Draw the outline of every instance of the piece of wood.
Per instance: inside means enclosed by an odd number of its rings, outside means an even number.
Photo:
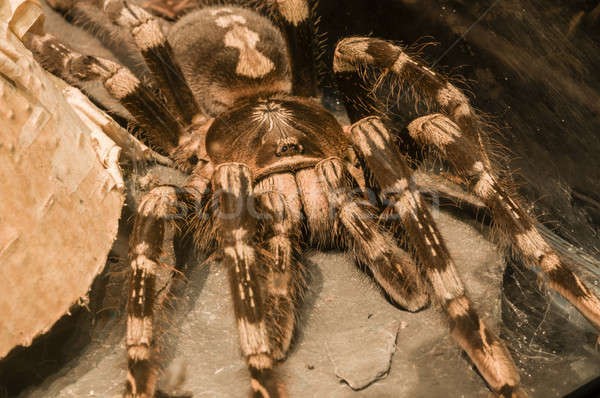
[[[123,136],[125,132],[90,103],[81,99],[81,93],[49,74],[38,65],[19,39],[43,17],[40,8],[35,2],[19,0],[0,0],[0,287],[0,359],[17,345],[29,345],[36,336],[46,331],[75,304],[83,302],[93,280],[104,268],[108,253],[116,236],[124,198],[124,186],[118,160],[121,149],[104,133],[107,126]],[[71,106],[76,101],[80,106]]]

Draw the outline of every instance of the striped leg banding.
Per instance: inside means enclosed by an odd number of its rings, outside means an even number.
[[[463,285],[458,275],[451,257],[438,229],[419,192],[412,189],[410,181],[412,171],[400,153],[396,150],[391,136],[379,118],[370,117],[355,123],[351,129],[351,139],[359,157],[361,157],[381,188],[382,200],[396,215],[433,289],[435,296],[441,303],[449,317],[452,335],[469,356],[489,385],[496,392],[509,392],[518,391],[519,377],[515,366],[503,342],[488,330],[475,311],[465,294]]]
[[[339,237],[336,233],[331,206],[322,188],[321,184],[314,168],[306,168],[297,171],[295,175],[297,183],[298,191],[304,211],[304,224],[308,231],[308,245],[321,249],[328,248],[334,246]]]
[[[355,122],[364,117],[381,111],[388,112],[387,105],[382,104],[399,104],[407,101],[411,111],[418,108],[427,110],[428,112],[436,110],[448,116],[456,122],[463,133],[483,150],[484,144],[480,129],[480,122],[467,97],[444,77],[411,58],[402,48],[380,39],[364,37],[352,37],[340,41],[335,48],[333,66],[340,88],[344,94],[346,106],[351,120]],[[384,83],[389,85],[395,97],[382,99],[376,98],[378,86]]]
[[[418,311],[427,305],[429,299],[426,285],[422,281],[415,264],[410,255],[394,244],[394,237],[380,228],[376,222],[377,218],[373,208],[363,203],[349,193],[352,187],[348,182],[351,178],[343,163],[340,159],[331,158],[321,162],[316,166],[317,174],[326,189],[326,194],[337,212],[336,216],[339,220],[344,231],[347,236],[348,245],[352,248],[358,262],[369,268],[376,281],[395,303],[410,311]]]
[[[128,372],[124,397],[147,398],[153,397],[158,371],[154,362],[156,349],[153,344],[153,320],[155,293],[155,282],[158,260],[161,253],[166,223],[172,222],[179,217],[182,204],[189,200],[184,190],[171,186],[161,186],[154,189],[144,196],[139,206],[133,229],[130,245],[130,253],[132,273],[129,292],[127,309],[128,313],[126,342],[128,359]]]
[[[269,176],[257,183],[254,192],[259,201],[261,208],[265,210],[267,218],[264,222],[265,236],[263,246],[268,252],[266,272],[266,318],[274,359],[281,360],[285,358],[293,336],[298,306],[305,287],[304,269],[299,261],[300,243],[301,204],[299,198],[295,178],[291,173],[282,173]]]
[[[250,371],[262,376],[252,379],[252,388],[254,396],[263,397],[279,396],[274,385],[269,382],[274,364],[273,351],[266,316],[266,293],[264,271],[266,267],[267,257],[256,248],[257,224],[256,214],[251,214],[254,208],[252,178],[249,167],[238,163],[220,164],[215,170],[212,179],[212,184],[218,208],[216,216],[218,240],[224,263],[228,270],[231,290],[242,352],[247,361]]]
[[[103,5],[104,11],[115,24],[130,31],[133,38],[166,101],[168,107],[182,125],[189,125],[199,112],[199,108],[188,85],[183,76],[181,69],[174,59],[173,52],[163,33],[157,20],[150,14],[140,7],[122,0],[104,0]]]
[[[178,145],[178,135],[182,128],[181,126],[157,96],[126,68],[114,62],[104,59],[80,54],[67,47],[52,35],[46,34],[42,36],[28,35],[27,44],[38,60],[46,69],[76,86],[81,86],[80,82],[91,81],[98,81],[102,82],[108,93],[120,102],[131,114],[148,135],[150,140],[167,152],[171,151]]]
[[[490,387],[503,397],[518,397],[523,392],[519,387],[519,374],[503,341],[488,329],[475,310],[467,297],[463,295],[443,302],[443,306],[448,316],[451,335],[474,362]]]
[[[446,247],[442,241],[441,236],[418,191],[412,190],[410,181],[412,172],[402,154],[395,149],[393,140],[386,128],[379,118],[373,117],[360,120],[351,127],[351,138],[357,152],[375,178],[381,191],[381,199],[384,204],[395,212],[412,245],[416,251],[419,259],[443,273],[451,259]],[[454,281],[449,286],[457,285]]]
[[[307,0],[279,0],[275,2],[274,10],[275,14],[275,19],[283,33],[287,43],[292,69],[292,91],[293,95],[310,97],[317,97],[317,74],[315,62],[315,28],[313,19],[311,6]]]
[[[408,125],[409,134],[419,143],[436,151],[453,166],[457,174],[468,182],[474,192],[490,209],[502,243],[510,245],[515,253],[521,257],[527,265],[539,267],[548,279],[549,286],[565,297],[593,324],[600,329],[600,301],[568,267],[562,263],[558,255],[536,229],[534,221],[518,202],[509,195],[499,182],[497,175],[491,167],[487,165],[478,148],[471,140],[463,136],[461,128],[446,116],[439,114],[433,114],[416,119]]]
[[[317,97],[317,69],[315,63],[315,28],[313,19],[311,6],[307,0],[280,0],[275,2],[274,10],[275,16],[275,20],[283,33],[288,47],[288,51],[292,68],[292,94],[304,97]]]

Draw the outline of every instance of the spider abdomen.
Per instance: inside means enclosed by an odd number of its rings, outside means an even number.
[[[242,97],[251,96],[256,92],[289,92],[291,88],[290,67],[285,42],[280,32],[268,19],[249,9],[231,6],[219,6],[200,9],[181,18],[169,31],[168,40],[185,77],[197,101],[206,113],[214,116],[232,106],[235,101]]]

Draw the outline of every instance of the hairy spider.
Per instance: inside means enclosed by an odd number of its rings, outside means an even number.
[[[408,56],[402,48],[377,38],[355,37],[342,40],[336,45],[333,67],[352,125],[346,129],[316,101],[317,90],[312,9],[306,0],[263,1],[251,6],[228,5],[208,6],[192,11],[173,24],[165,38],[158,20],[141,8],[121,0],[98,0],[94,2],[54,2],[55,8],[84,13],[102,9],[116,27],[130,32],[151,73],[154,87],[150,88],[125,67],[104,59],[78,54],[47,34],[29,34],[27,43],[47,69],[75,84],[97,79],[125,106],[155,145],[170,156],[190,176],[184,187],[162,186],[153,189],[141,200],[130,241],[131,280],[128,300],[126,397],[154,397],[158,369],[153,334],[155,275],[167,222],[180,225],[175,243],[185,241],[191,229],[195,243],[205,255],[219,253],[228,272],[242,351],[249,367],[252,397],[285,397],[285,386],[275,373],[276,363],[286,357],[292,338],[303,284],[304,267],[299,260],[303,248],[314,246],[349,250],[396,304],[412,312],[424,308],[432,294],[447,315],[451,334],[467,354],[493,391],[504,397],[520,396],[519,375],[503,342],[485,326],[470,302],[447,249],[422,196],[412,183],[410,163],[427,150],[447,161],[454,174],[487,205],[500,232],[500,243],[507,244],[530,266],[541,268],[550,287],[565,297],[596,327],[600,326],[600,301],[564,264],[535,228],[535,223],[501,181],[489,155],[485,126],[470,106],[467,97],[444,78]],[[380,106],[389,99],[377,97],[384,85],[401,89],[392,91],[401,110],[403,102],[412,121],[404,127]],[[255,11],[252,6],[270,11],[271,20]]]

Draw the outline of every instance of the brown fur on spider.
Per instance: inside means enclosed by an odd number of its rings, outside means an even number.
[[[167,222],[179,223],[182,231],[192,228],[197,245],[208,255],[218,253],[228,270],[242,352],[249,366],[251,395],[258,398],[286,397],[284,382],[276,376],[276,364],[287,355],[295,327],[295,317],[303,287],[304,268],[298,257],[307,246],[343,248],[353,254],[394,302],[412,312],[421,309],[434,297],[446,314],[452,335],[496,394],[506,397],[522,396],[518,372],[504,344],[484,323],[468,300],[452,259],[421,195],[412,184],[410,163],[427,149],[448,161],[454,173],[489,207],[499,231],[498,237],[531,266],[539,267],[547,277],[548,285],[569,300],[595,327],[600,327],[600,300],[567,268],[536,229],[534,223],[514,196],[508,194],[489,158],[484,127],[460,90],[409,56],[399,47],[379,39],[358,37],[341,40],[336,47],[333,67],[353,126],[346,129],[313,98],[317,94],[311,9],[305,0],[265,2],[271,9],[272,21],[250,9],[232,5],[204,7],[179,19],[164,36],[156,19],[139,7],[117,0],[96,1],[93,6],[100,7],[116,27],[130,32],[148,67],[160,96],[120,64],[73,52],[49,35],[28,35],[28,44],[46,68],[73,83],[99,79],[110,93],[122,103],[159,148],[170,155],[190,175],[184,187],[160,186],[145,195],[138,210],[130,242],[131,279],[128,308],[127,342],[128,368],[125,397],[153,397],[158,370],[153,332],[155,274]],[[395,100],[426,108],[401,130],[382,109],[378,89],[383,83],[400,89]],[[362,189],[349,171],[358,166],[364,174]],[[399,138],[419,150],[404,154],[397,144]],[[55,1],[56,8],[76,9],[79,2]],[[366,190],[376,193],[376,201],[366,201]],[[407,241],[409,252],[400,248]]]

